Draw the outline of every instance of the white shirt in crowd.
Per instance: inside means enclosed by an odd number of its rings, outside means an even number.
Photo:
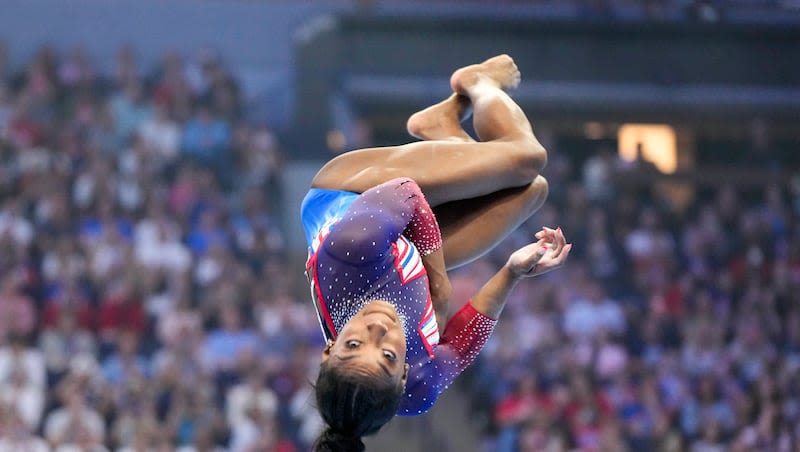
[[[135,231],[135,254],[137,261],[146,267],[176,272],[183,272],[192,264],[192,257],[187,247],[180,242],[177,231],[172,230],[170,224],[160,224],[156,221],[144,220],[137,224]]]
[[[45,362],[42,353],[32,348],[27,348],[21,351],[15,353],[10,346],[0,348],[0,382],[4,382],[8,381],[14,371],[21,367],[30,383],[38,387],[44,387],[46,376]]]
[[[28,245],[33,237],[33,227],[29,221],[13,212],[2,210],[0,213],[0,236],[9,235],[18,245]]]
[[[623,311],[618,304],[609,299],[605,299],[597,304],[584,299],[580,299],[574,301],[567,309],[564,315],[564,329],[567,334],[573,338],[585,338],[592,337],[602,329],[616,333],[622,332],[625,327],[625,323]]]
[[[22,451],[29,452],[51,452],[51,449],[47,442],[40,438],[33,436],[26,436],[26,437],[18,439],[7,437],[0,438],[0,452],[18,452]]]
[[[73,432],[68,431],[77,423],[82,424],[94,438],[103,439],[105,435],[105,425],[101,416],[95,411],[89,408],[85,407],[79,413],[80,419],[76,420],[72,418],[73,415],[68,408],[60,408],[50,413],[46,418],[44,427],[45,437],[52,443],[57,443],[68,434]]]
[[[246,383],[234,386],[227,394],[226,401],[226,417],[229,425],[235,425],[248,419],[247,413],[248,409],[252,407],[259,410],[264,414],[268,416],[274,415],[278,406],[278,401],[276,396],[273,391],[264,387],[256,388]]]
[[[7,382],[0,385],[0,403],[10,407],[14,407],[18,415],[30,431],[35,431],[39,424],[42,416],[45,402],[44,388],[35,386],[29,382],[18,384]]]
[[[169,159],[173,158],[178,154],[180,141],[180,130],[176,123],[168,119],[153,117],[143,122],[139,128],[138,132],[139,136],[147,147],[163,157]]]
[[[109,452],[108,449],[101,445],[94,445],[86,446],[74,444],[64,444],[66,445],[61,445],[55,448],[52,452]]]

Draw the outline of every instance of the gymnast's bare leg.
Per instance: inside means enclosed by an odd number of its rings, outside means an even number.
[[[541,206],[547,195],[547,182],[539,174],[547,159],[546,152],[534,135],[531,125],[520,108],[503,90],[515,88],[519,82],[519,71],[511,58],[501,54],[482,63],[461,68],[452,74],[451,83],[454,94],[444,101],[411,116],[407,125],[410,133],[424,140],[399,146],[358,150],[338,156],[323,167],[312,182],[312,187],[360,192],[397,177],[410,177],[418,183],[436,212],[444,242],[443,251],[447,268],[453,268],[473,260],[488,251],[529,217]],[[460,121],[468,112],[470,107],[472,111],[474,128],[480,141],[473,140],[460,126]]]

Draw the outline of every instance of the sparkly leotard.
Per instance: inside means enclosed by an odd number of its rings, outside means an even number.
[[[409,178],[392,180],[360,194],[330,190],[312,189],[303,201],[302,217],[309,246],[307,274],[323,333],[327,339],[334,339],[350,318],[369,302],[379,300],[391,303],[395,308],[404,330],[407,346],[406,361],[410,366],[408,379],[398,415],[415,415],[427,411],[446,388],[475,358],[492,332],[496,321],[480,313],[468,302],[450,319],[440,337],[430,295],[428,278],[420,257],[441,248],[441,236],[432,211],[416,183]]]

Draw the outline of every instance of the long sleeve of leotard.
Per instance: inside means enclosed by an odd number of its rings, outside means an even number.
[[[441,234],[433,212],[416,182],[408,178],[398,178],[379,185],[363,193],[355,200],[341,220],[332,227],[330,233],[322,246],[325,251],[338,260],[357,265],[371,262],[385,257],[394,242],[403,234],[414,243],[421,254],[426,255],[439,249],[442,244]]]
[[[488,340],[493,331],[497,321],[479,312],[468,302],[448,321],[439,343],[435,348],[433,361],[425,364],[417,371],[413,372],[413,378],[408,381],[406,387],[406,396],[408,400],[404,400],[398,413],[402,415],[415,415],[427,411],[434,403],[438,397],[453,381],[460,374],[474,361]]]

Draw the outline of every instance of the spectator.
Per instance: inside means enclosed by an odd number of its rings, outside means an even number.
[[[31,452],[48,452],[51,450],[47,442],[39,436],[34,435],[19,414],[14,410],[7,406],[0,404],[0,452],[16,452],[20,451]]]
[[[178,155],[180,144],[180,129],[177,123],[170,118],[168,108],[163,104],[156,104],[154,108],[154,113],[152,117],[145,120],[139,127],[138,134],[146,148],[151,152],[161,161],[168,163],[175,159]]]
[[[55,449],[62,448],[66,451],[71,449],[76,450],[80,447],[98,447],[105,437],[105,426],[102,418],[99,413],[87,405],[83,394],[77,393],[70,393],[65,405],[49,414],[45,420],[45,435],[48,441]]]
[[[177,443],[181,446],[176,450],[190,452],[204,450],[218,450],[218,436],[224,423],[223,418],[212,402],[213,394],[209,386],[202,385],[185,386],[178,390],[176,399],[172,405],[167,420],[173,430],[177,435]]]
[[[95,78],[93,70],[89,61],[89,57],[85,48],[77,46],[70,51],[68,56],[60,64],[57,70],[58,80],[62,87],[76,90],[83,89],[91,89]]]
[[[39,427],[45,404],[45,387],[42,385],[37,385],[33,379],[28,374],[28,369],[24,366],[18,366],[11,369],[11,374],[6,377],[5,381],[0,381],[0,404],[7,406],[10,410],[15,411],[20,420],[24,423],[24,428],[29,432],[34,432]]]
[[[215,117],[209,107],[201,106],[193,117],[186,124],[183,131],[181,147],[186,156],[196,162],[213,167],[228,152],[231,139],[231,131],[225,122]]]
[[[609,433],[609,425],[615,423],[612,414],[612,408],[604,393],[597,388],[587,375],[576,373],[571,376],[569,381],[570,391],[572,398],[565,407],[564,416],[569,426],[571,435],[580,449],[591,450],[600,449],[604,439],[604,435]]]
[[[516,450],[520,452],[553,452],[567,450],[566,434],[546,416],[542,415],[534,415],[531,420],[521,426],[520,431],[519,438],[516,445]]]
[[[704,423],[701,437],[692,444],[690,450],[692,452],[722,452],[727,449],[721,441],[722,437],[721,430],[718,423],[713,420],[711,420]]]
[[[218,315],[220,327],[211,331],[202,347],[204,367],[211,373],[232,369],[243,354],[248,353],[256,353],[259,348],[259,340],[255,332],[243,326],[239,308],[233,305],[225,304],[220,309]]]
[[[616,185],[615,178],[620,164],[619,159],[613,149],[607,146],[603,146],[595,155],[587,159],[583,167],[583,185],[591,201],[604,205],[612,200],[616,193]]]
[[[151,202],[149,206],[149,216],[138,223],[135,227],[134,252],[138,263],[147,269],[154,271],[164,270],[172,274],[181,274],[187,272],[192,261],[192,257],[186,246],[181,242],[180,230],[177,224],[167,216],[164,206]]]
[[[32,333],[36,323],[36,312],[32,299],[22,292],[21,287],[22,282],[21,280],[22,276],[20,271],[12,271],[5,274],[0,277],[0,343],[2,343],[2,338],[7,338],[12,335],[26,337]]]
[[[263,374],[259,370],[255,369],[250,371],[246,378],[245,382],[237,385],[230,389],[226,396],[226,404],[227,408],[226,417],[229,425],[235,425],[249,418],[258,417],[258,418],[271,417],[277,413],[278,401],[275,393],[265,386],[266,381]]]
[[[19,203],[15,200],[11,200],[10,202],[6,203],[0,211],[0,236],[7,235],[18,245],[25,246],[29,244],[33,237],[33,226],[25,217],[21,215]]]
[[[139,375],[130,378],[122,385],[122,389],[117,395],[115,402],[117,410],[113,423],[109,432],[112,441],[118,448],[134,446],[137,441],[152,442],[152,435],[158,428],[155,402],[152,392],[148,389],[149,382]]]
[[[564,315],[564,331],[575,339],[592,338],[603,330],[613,333],[622,333],[625,327],[624,316],[618,302],[608,298],[604,288],[596,283],[590,283],[586,289],[585,298],[579,298],[571,302]]]
[[[139,335],[143,334],[146,326],[146,318],[141,299],[130,282],[126,281],[117,281],[110,284],[104,295],[99,312],[98,327],[101,337],[106,341],[116,341],[120,333],[127,331]]]
[[[545,447],[548,443],[549,432],[543,432],[541,436],[537,435],[539,429],[546,423],[546,417],[557,415],[560,409],[549,395],[538,390],[535,375],[527,374],[517,383],[513,392],[500,401],[495,408],[494,421],[500,431],[497,447],[499,451],[513,451],[516,444],[525,444],[524,448]],[[535,418],[539,422],[532,422]],[[533,425],[525,425],[529,423]]]
[[[242,209],[231,218],[233,229],[232,234],[238,249],[245,254],[246,258],[253,266],[256,271],[260,271],[264,265],[264,261],[272,256],[285,252],[284,241],[275,219],[268,206],[268,201],[259,189],[252,189],[245,191]]]
[[[91,332],[90,328],[80,324],[79,315],[75,313],[72,306],[68,306],[53,316],[54,319],[50,325],[45,327],[40,336],[38,347],[42,352],[48,375],[51,380],[56,380],[67,372],[71,360],[76,356],[84,355],[93,356],[97,350],[97,339]]]
[[[148,120],[153,116],[152,107],[145,97],[145,93],[141,81],[137,80],[129,80],[126,84],[121,87],[121,91],[110,100],[109,107],[113,120],[117,143],[120,145],[127,143],[135,132]]]
[[[208,209],[200,214],[200,218],[196,227],[190,233],[187,239],[187,243],[195,255],[203,255],[213,248],[226,249],[230,243],[229,233],[223,225],[220,213],[212,209]]]
[[[11,382],[18,378],[38,388],[44,388],[46,375],[43,357],[40,351],[27,345],[26,339],[22,336],[16,334],[9,337],[6,345],[0,346],[0,382]],[[21,372],[15,377],[11,378],[16,372]]]
[[[136,379],[149,378],[151,374],[150,366],[147,359],[138,352],[138,339],[135,332],[129,331],[121,331],[116,340],[116,350],[109,355],[102,364],[104,380],[114,386],[125,385],[128,379]]]
[[[253,406],[248,406],[245,412],[245,418],[235,423],[232,432],[230,444],[230,452],[248,452],[254,450],[275,450],[278,443],[278,437],[275,427],[275,419],[269,416],[264,412]]]
[[[255,188],[257,191],[275,194],[280,192],[280,171],[283,161],[277,138],[274,133],[268,126],[263,125],[255,128],[241,128],[240,139],[236,142],[237,159],[238,163],[237,172],[240,176],[237,186],[241,189]]]

